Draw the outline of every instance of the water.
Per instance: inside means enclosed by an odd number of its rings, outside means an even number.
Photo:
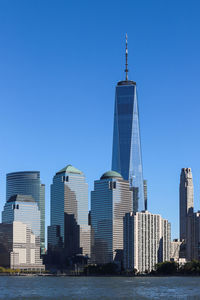
[[[40,299],[44,300],[48,299],[59,300],[71,299],[69,300],[86,299],[92,300],[95,299],[124,299],[132,299],[136,300],[151,299],[155,300],[166,299],[184,299],[195,300],[200,299],[200,277],[132,277],[134,278],[126,277],[14,277],[0,276],[0,299],[14,299],[25,300],[29,299],[33,300]]]

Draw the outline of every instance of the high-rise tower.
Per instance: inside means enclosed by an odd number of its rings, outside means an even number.
[[[126,36],[126,65],[125,71],[126,75],[125,80],[117,83],[115,97],[114,127],[113,138],[112,165],[112,170],[120,173],[125,180],[129,180],[131,188],[133,191],[133,211],[139,211],[144,210],[144,192],[143,179],[142,162],[140,138],[139,121],[137,97],[136,82],[128,80],[128,58],[127,35]]]
[[[25,195],[31,195],[38,205],[40,212],[40,240],[41,254],[45,254],[45,185],[41,184],[40,177],[40,172],[38,171],[21,171],[23,172],[18,172],[8,173],[6,176],[6,198],[7,202],[9,200],[11,196],[18,194]]]
[[[82,254],[90,256],[90,226],[88,226],[88,184],[86,183],[85,174],[71,165],[67,165],[66,167],[57,172],[53,179],[53,182],[51,186],[51,226],[48,227],[48,252],[55,257],[59,251],[62,253],[64,258]]]
[[[102,264],[115,261],[116,262],[122,261],[123,255],[123,218],[127,212],[132,211],[132,191],[130,191],[129,182],[123,179],[119,173],[112,171],[108,171],[101,176],[100,180],[96,180],[94,183],[94,191],[91,192],[91,254],[92,262]]]
[[[194,204],[193,203],[193,182],[191,168],[182,168],[180,178],[180,187],[179,191],[180,201],[180,210],[179,208],[180,214],[180,239],[186,239],[187,237],[187,219],[189,214],[193,213]]]

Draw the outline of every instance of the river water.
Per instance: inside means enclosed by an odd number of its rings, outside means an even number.
[[[74,299],[113,299],[111,300],[120,299],[136,299],[140,300],[147,299],[190,299],[200,299],[200,277],[34,277],[0,276],[0,299],[14,299],[25,300],[29,299],[33,300],[40,299],[51,299],[55,300]]]

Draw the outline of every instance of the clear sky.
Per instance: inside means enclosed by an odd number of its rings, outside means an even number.
[[[5,174],[13,171],[40,170],[42,182],[46,184],[46,223],[49,224],[50,185],[55,172],[69,163],[80,169],[86,174],[90,190],[93,188],[93,181],[99,178],[103,173],[111,168],[112,141],[115,88],[117,81],[124,79],[125,32],[128,34],[129,54],[129,78],[137,82],[142,146],[144,178],[148,180],[148,210],[154,213],[160,213],[172,223],[172,237],[178,236],[179,197],[178,193],[180,171],[182,167],[192,167],[195,189],[195,208],[200,210],[200,141],[199,137],[200,121],[200,97],[199,93],[200,77],[200,1],[171,0],[105,1],[20,0],[16,1],[0,0],[0,7],[0,154],[0,211],[5,203]]]

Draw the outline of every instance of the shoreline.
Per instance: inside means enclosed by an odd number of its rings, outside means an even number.
[[[52,273],[44,274],[35,274],[27,273],[29,274],[24,273],[18,274],[0,273],[0,276],[5,277],[5,276],[10,277],[101,277],[99,278],[106,277],[126,277],[128,278],[149,277],[147,278],[152,277],[156,278],[163,277],[200,277],[200,275],[198,274],[171,274],[173,275],[168,274],[164,274],[154,275],[156,274],[150,275],[143,274],[135,275],[121,275],[123,274],[115,275],[117,274],[109,275],[104,275],[96,274],[86,275],[78,274],[80,275],[70,274],[50,274]]]

